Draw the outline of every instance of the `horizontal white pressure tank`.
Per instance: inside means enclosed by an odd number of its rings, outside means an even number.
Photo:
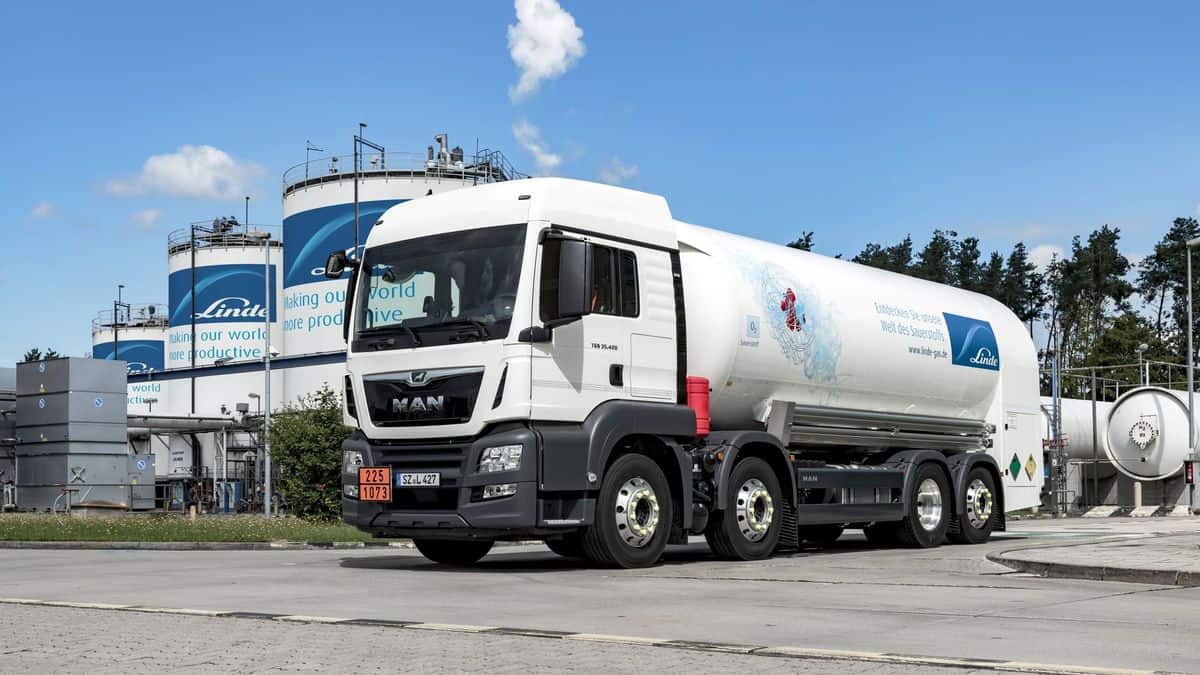
[[[1183,463],[1189,452],[1189,435],[1187,393],[1154,387],[1141,387],[1127,391],[1114,402],[1107,418],[1105,441],[1107,455],[1119,471],[1136,480],[1156,480],[1171,477],[1182,470]],[[1196,403],[1200,407],[1200,396]]]
[[[1061,416],[1061,431],[1066,441],[1063,453],[1068,460],[1079,461],[1097,461],[1098,475],[1106,477],[1113,474],[1104,440],[1107,432],[1108,417],[1114,403],[1097,400],[1095,410],[1095,437],[1097,442],[1093,443],[1093,407],[1091,399],[1060,398]],[[1048,448],[1048,443],[1053,437],[1052,425],[1053,403],[1052,397],[1041,397],[1041,401],[1044,419],[1042,438]]]
[[[898,274],[680,222],[678,229],[685,296],[689,374],[709,378],[711,415],[715,428],[746,428],[754,421],[762,422],[771,400],[839,408],[988,421],[1003,431],[1012,414],[1023,416],[1020,426],[1026,437],[1017,450],[1018,474],[1027,463],[1041,464],[1036,351],[1026,328],[1003,304],[983,295]],[[1008,452],[999,459],[1002,467],[1009,465]]]

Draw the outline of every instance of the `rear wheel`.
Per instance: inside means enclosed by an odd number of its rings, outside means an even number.
[[[898,543],[909,548],[930,548],[938,546],[945,540],[951,511],[951,505],[949,484],[945,474],[939,466],[932,462],[917,466],[913,492],[908,497],[908,514],[895,530]]]
[[[959,531],[948,534],[951,541],[962,544],[978,544],[988,541],[999,519],[999,509],[995,497],[996,493],[995,480],[991,472],[980,465],[971,469],[967,477],[962,513],[959,519]]]
[[[558,538],[545,540],[544,543],[551,551],[560,556],[568,558],[584,558],[582,539],[580,533],[571,533]]]
[[[771,467],[763,459],[751,457],[736,463],[725,489],[731,490],[727,501],[728,509],[712,514],[705,532],[706,541],[717,557],[730,560],[757,560],[770,556],[777,546],[783,521],[781,509],[785,508],[779,483]]]
[[[463,540],[414,539],[413,542],[419,552],[427,558],[438,563],[457,566],[465,566],[473,564],[478,561],[488,553],[493,545],[493,541]]]
[[[658,561],[667,545],[672,519],[672,506],[670,490],[661,468],[648,457],[638,454],[628,454],[620,457],[609,467],[601,484],[593,524],[584,530],[581,537],[582,551],[587,558],[595,563],[630,568],[648,567]]]
[[[807,542],[820,546],[827,546],[835,542],[843,533],[845,529],[844,525],[832,524],[826,524],[824,525],[816,525],[800,526],[798,532],[800,539]]]

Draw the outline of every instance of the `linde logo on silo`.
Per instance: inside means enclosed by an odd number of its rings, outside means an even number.
[[[230,264],[197,267],[193,276],[191,269],[180,269],[171,274],[168,281],[170,309],[169,326],[174,327],[196,323],[262,322],[265,318],[274,321],[277,313],[275,295],[275,266],[270,269],[271,298],[269,304],[264,295],[263,266],[252,264]]]
[[[241,297],[225,297],[212,302],[204,311],[193,313],[194,319],[239,319],[250,318],[265,319],[267,315],[267,309],[262,305]]]
[[[329,281],[324,278],[324,264],[330,252],[339,249],[349,252],[354,251],[354,208],[352,203],[343,203],[302,211],[289,216],[283,220],[284,240],[284,288],[290,288],[298,285]],[[407,200],[398,199],[364,201],[359,203],[359,222],[360,242],[365,242],[368,233],[382,214],[390,207]]]
[[[950,338],[952,364],[962,366],[997,371],[1000,367],[999,351],[996,338],[989,322],[968,317],[943,312]]]

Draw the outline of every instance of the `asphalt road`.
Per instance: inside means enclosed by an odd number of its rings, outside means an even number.
[[[0,550],[0,598],[11,598],[506,627],[664,639],[1100,667],[1200,672],[1200,651],[1193,648],[1200,625],[1200,589],[1031,577],[984,560],[987,552],[1037,544],[1082,541],[1103,535],[1136,537],[1154,531],[1195,530],[1196,520],[1157,521],[1033,521],[1014,524],[1011,532],[984,546],[948,546],[926,551],[872,549],[854,532],[829,550],[811,550],[754,564],[713,561],[702,544],[671,548],[663,565],[647,570],[600,570],[559,558],[539,546],[497,548],[474,569],[440,567],[404,550],[193,552]],[[737,654],[752,665],[704,660],[685,650],[481,634],[441,633],[432,641],[410,629],[403,640],[373,639],[370,626],[286,625],[272,621],[202,617],[169,618],[130,612],[0,605],[0,671],[53,669],[74,664],[121,670],[121,662],[83,656],[56,662],[53,649],[97,639],[103,624],[147,628],[129,653],[152,670],[167,652],[179,661],[216,650],[224,667],[238,667],[239,649],[267,660],[245,668],[361,669],[395,657],[394,645],[404,642],[408,660],[383,665],[384,670],[478,670],[480,655],[495,659],[498,667],[562,670],[579,655],[580,670],[595,670],[602,664],[675,670],[815,668],[807,662]],[[820,663],[819,671],[883,672],[913,668],[850,659]],[[341,656],[345,644],[358,644],[353,663]],[[12,646],[41,639],[28,653]]]

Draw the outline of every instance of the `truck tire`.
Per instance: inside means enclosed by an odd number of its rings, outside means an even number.
[[[799,539],[820,546],[827,546],[833,543],[843,534],[845,527],[841,525],[833,524],[825,524],[821,525],[817,525],[799,526],[798,531]]]
[[[662,469],[648,457],[638,454],[628,454],[620,457],[609,467],[603,479],[597,500],[593,525],[584,530],[581,537],[582,552],[591,561],[600,565],[628,568],[648,567],[659,560],[668,542],[673,517],[670,489]]]
[[[545,545],[554,553],[563,557],[577,559],[585,558],[581,536],[579,533],[574,532],[558,538],[548,539],[544,540]]]
[[[738,462],[730,474],[728,482],[722,489],[730,491],[727,509],[712,514],[704,534],[713,553],[719,558],[727,560],[759,560],[770,556],[775,550],[779,540],[783,522],[782,509],[786,507],[777,478],[768,463],[758,457],[750,457]]]
[[[467,566],[475,563],[485,556],[495,543],[491,541],[472,540],[413,539],[413,543],[421,554],[432,561],[443,564],[458,566]]]
[[[986,542],[990,537],[997,523],[999,516],[995,497],[996,493],[995,480],[991,472],[981,466],[976,466],[968,473],[959,524],[959,532],[950,532],[949,537],[952,542],[960,544],[978,544]]]
[[[927,462],[917,467],[912,493],[906,496],[909,502],[909,514],[897,526],[895,532],[898,545],[911,548],[930,548],[938,546],[945,540],[951,514],[951,493],[945,472],[936,464]]]

